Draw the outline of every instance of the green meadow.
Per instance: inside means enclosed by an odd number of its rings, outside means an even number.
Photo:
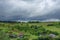
[[[60,40],[60,22],[0,22],[0,40]]]

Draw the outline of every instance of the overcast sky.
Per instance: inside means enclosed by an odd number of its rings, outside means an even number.
[[[55,20],[55,19],[60,20],[60,0],[0,0],[0,20],[19,20],[23,19],[23,20],[27,18],[31,18],[29,19],[33,18],[34,20],[34,18],[38,20],[38,19],[41,20],[41,19],[46,20],[52,19]]]

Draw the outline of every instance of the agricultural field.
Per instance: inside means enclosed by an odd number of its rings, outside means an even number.
[[[8,22],[0,22],[0,40],[60,40],[60,22],[10,22],[12,23]]]

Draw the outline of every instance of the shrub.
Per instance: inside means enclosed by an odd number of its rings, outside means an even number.
[[[0,32],[0,40],[10,40],[8,36],[5,32],[1,31]]]
[[[49,40],[48,36],[47,38],[40,37],[42,38],[40,38],[39,36],[38,40]]]

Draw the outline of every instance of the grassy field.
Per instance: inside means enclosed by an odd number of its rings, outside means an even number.
[[[60,22],[45,22],[33,23],[34,22],[26,23],[22,22],[18,23],[20,22],[11,23],[7,22],[8,23],[4,22],[0,22],[0,40],[60,40]]]

